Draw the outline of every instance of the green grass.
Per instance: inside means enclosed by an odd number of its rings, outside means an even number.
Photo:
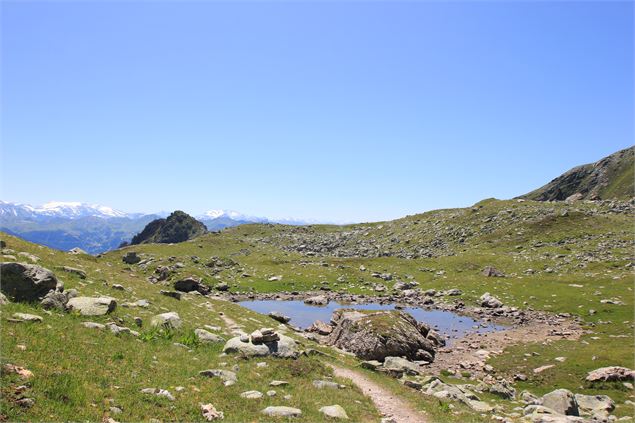
[[[364,258],[310,257],[286,250],[293,228],[279,225],[245,225],[174,245],[156,244],[138,245],[98,257],[70,255],[3,235],[10,249],[38,255],[38,264],[53,270],[62,265],[82,268],[87,274],[85,281],[70,273],[56,272],[67,288],[77,288],[81,295],[106,295],[114,297],[120,305],[111,316],[90,319],[55,311],[50,316],[33,304],[11,304],[2,307],[0,360],[29,368],[35,374],[25,395],[35,399],[35,407],[23,410],[15,404],[14,388],[25,383],[10,375],[2,376],[1,414],[10,421],[102,420],[112,405],[122,408],[124,414],[112,417],[120,421],[161,420],[201,420],[199,404],[211,402],[225,414],[225,421],[259,421],[259,411],[269,405],[289,405],[303,409],[302,421],[320,420],[319,406],[341,404],[353,421],[378,421],[378,414],[368,399],[352,386],[343,393],[312,389],[311,380],[332,374],[319,359],[303,357],[296,361],[274,359],[243,361],[234,356],[220,356],[221,345],[199,344],[192,331],[205,325],[221,327],[225,339],[230,336],[218,312],[225,313],[249,331],[266,326],[277,327],[271,319],[222,300],[188,295],[181,301],[158,294],[183,276],[200,276],[210,287],[225,281],[233,292],[311,291],[327,285],[334,291],[373,294],[373,284],[381,283],[390,289],[397,280],[415,279],[422,290],[460,288],[464,294],[451,300],[473,304],[487,290],[508,305],[579,316],[591,332],[578,341],[560,341],[547,344],[514,346],[489,361],[501,375],[526,374],[530,379],[516,384],[517,391],[528,389],[538,395],[563,386],[579,393],[604,393],[621,404],[634,396],[621,385],[587,386],[583,380],[587,371],[607,365],[633,366],[633,272],[624,266],[632,260],[632,215],[605,213],[593,216],[588,213],[603,206],[583,203],[573,205],[487,200],[472,208],[436,211],[388,222],[345,226],[313,226],[299,230],[321,236],[360,229],[360,238],[371,238],[393,250],[426,244],[443,237],[453,255],[412,259],[392,257]],[[480,417],[456,403],[453,408],[426,397],[381,374],[364,372],[422,410],[434,421],[482,421]],[[185,324],[180,331],[159,331],[147,327],[152,315],[176,310]],[[231,368],[238,364],[238,384],[225,388],[219,381],[198,377],[198,371],[210,368]],[[84,328],[80,323],[88,320],[104,323],[112,321],[140,332],[140,338]],[[266,392],[271,379],[289,380],[290,386],[277,388],[278,396],[251,401],[239,398],[240,392],[255,389]],[[158,266],[178,263],[184,264],[166,281],[153,284],[147,281]],[[13,324],[6,321],[15,311],[41,314],[45,320],[40,324]],[[120,258],[128,250],[154,260],[145,267],[125,265]],[[167,388],[178,399],[173,402],[139,393],[143,387]],[[237,263],[217,272],[205,265],[213,255]],[[507,278],[486,278],[479,272],[489,264],[505,272]],[[124,308],[121,303],[149,299],[150,308]],[[531,369],[548,363],[557,366],[534,377]],[[356,366],[357,360],[334,354],[340,365]],[[372,272],[393,273],[393,280],[386,282],[371,276]],[[485,396],[487,400],[508,410],[514,404]],[[600,304],[604,298],[619,298],[624,305]],[[627,415],[629,408],[620,404],[615,415]],[[135,328],[134,317],[143,318],[143,328]],[[329,351],[303,339],[304,346]],[[256,368],[256,361],[267,361],[268,368]],[[112,284],[122,284],[126,291],[112,290]],[[560,355],[568,357],[563,364],[552,360]],[[524,358],[525,353],[535,351],[541,355]],[[459,232],[469,234],[459,243]],[[270,276],[282,276],[281,280],[269,281]],[[175,387],[183,386],[186,390],[177,394]],[[397,245],[389,242],[394,237],[401,239]],[[496,218],[496,226],[485,220]]]

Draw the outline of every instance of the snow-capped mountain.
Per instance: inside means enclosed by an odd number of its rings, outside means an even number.
[[[272,218],[248,215],[232,210],[212,209],[197,217],[197,219],[205,223],[209,230],[217,230],[248,223],[275,223],[293,225],[305,225],[318,222],[315,222],[292,218]]]
[[[227,218],[238,221],[263,222],[269,221],[268,219],[263,217],[249,216],[239,212],[231,210],[213,209],[206,212],[198,217],[200,219],[209,219],[211,220],[221,218]]]
[[[11,217],[36,219],[41,218],[60,218],[75,219],[85,217],[116,218],[117,217],[128,217],[127,213],[116,210],[110,207],[94,204],[89,204],[78,202],[49,202],[40,206],[34,206],[23,204],[0,201],[0,217],[7,218]]]

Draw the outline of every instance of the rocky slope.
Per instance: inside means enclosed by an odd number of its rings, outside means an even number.
[[[206,233],[207,231],[205,225],[182,211],[175,211],[166,218],[157,219],[151,222],[138,234],[133,237],[130,244],[159,243],[172,243],[183,242]]]
[[[573,168],[542,187],[520,197],[540,201],[555,201],[588,199],[592,200],[607,199],[629,199],[635,196],[635,150],[632,146],[608,156],[594,163],[584,165]]]

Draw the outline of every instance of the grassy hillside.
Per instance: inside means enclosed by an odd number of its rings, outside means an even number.
[[[516,387],[540,394],[562,386],[580,393],[605,393],[618,402],[617,416],[624,416],[633,411],[623,402],[634,394],[618,383],[601,390],[582,381],[589,370],[608,365],[633,366],[633,336],[632,207],[624,203],[552,203],[487,200],[467,209],[440,210],[388,222],[343,226],[294,227],[278,225],[243,225],[176,244],[141,244],[95,257],[67,254],[3,235],[7,245],[3,261],[29,260],[18,254],[22,251],[39,257],[38,264],[55,271],[67,288],[75,288],[83,295],[107,295],[115,298],[119,305],[112,315],[92,319],[59,312],[48,313],[35,305],[12,303],[2,306],[0,361],[25,367],[35,374],[28,382],[27,394],[36,404],[27,410],[16,404],[18,387],[26,383],[15,375],[2,375],[1,415],[7,421],[70,420],[100,420],[111,417],[118,421],[147,421],[202,420],[198,403],[212,403],[232,422],[262,420],[260,410],[269,405],[286,405],[302,409],[304,415],[296,421],[320,421],[319,407],[340,403],[353,421],[379,421],[379,414],[362,392],[343,379],[346,391],[315,389],[311,381],[332,375],[325,363],[333,361],[345,366],[357,366],[357,360],[298,337],[303,347],[324,350],[332,357],[308,356],[294,361],[274,358],[245,360],[220,354],[221,345],[198,345],[191,333],[196,328],[215,325],[226,339],[231,335],[225,316],[242,325],[247,332],[264,326],[277,327],[273,320],[218,298],[187,294],[181,301],[159,294],[182,276],[199,276],[209,286],[227,282],[231,292],[312,291],[326,286],[335,291],[371,294],[378,280],[371,272],[393,272],[393,281],[380,281],[390,289],[397,280],[411,278],[419,282],[422,289],[462,288],[464,294],[456,299],[475,305],[478,297],[488,290],[509,305],[580,316],[589,332],[579,342],[559,341],[543,345],[524,344],[510,349],[490,360],[500,374],[510,376],[521,371],[529,376]],[[378,374],[367,373],[418,408],[425,410],[431,421],[490,421],[458,405],[453,409],[399,384],[396,380]],[[147,327],[150,316],[176,310],[185,323],[182,329],[162,336]],[[231,369],[237,366],[238,384],[225,388],[219,380],[200,377],[197,372],[211,368]],[[141,337],[83,328],[83,321],[112,322],[140,331]],[[44,318],[44,323],[11,323],[7,321],[15,311],[37,314]],[[250,390],[277,390],[277,396],[246,401],[238,394]],[[175,402],[139,392],[146,387],[168,389],[176,398]],[[147,263],[126,266],[121,258],[127,251],[136,251]],[[490,264],[505,272],[507,278],[486,278],[480,270]],[[83,269],[87,274],[86,279],[58,270],[63,265]],[[154,282],[163,265],[173,269],[166,280]],[[558,365],[536,376],[531,369],[551,362]],[[509,413],[516,404],[486,398]],[[150,308],[120,306],[142,299],[150,301]],[[273,378],[290,382],[279,389],[267,386]],[[134,317],[143,319],[143,327],[135,328]],[[554,357],[567,355],[564,363],[553,362]],[[600,303],[604,299],[620,300],[621,304]],[[116,416],[110,409],[114,405],[124,411]],[[124,291],[112,288],[116,284],[124,286]],[[257,367],[257,362],[266,362],[268,367]]]

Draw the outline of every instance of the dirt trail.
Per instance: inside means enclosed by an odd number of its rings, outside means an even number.
[[[424,423],[427,421],[424,415],[420,412],[414,409],[406,402],[385,388],[372,381],[359,372],[346,368],[340,367],[329,363],[327,364],[333,368],[335,376],[350,379],[366,396],[370,397],[378,410],[383,416],[391,418],[397,423]]]

